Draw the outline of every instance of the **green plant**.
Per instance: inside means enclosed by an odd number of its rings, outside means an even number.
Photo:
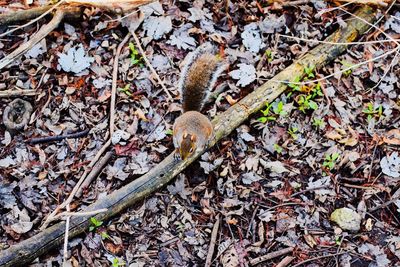
[[[311,109],[315,110],[318,109],[318,104],[314,101],[311,99],[313,98],[312,95],[299,95],[297,102],[299,105],[299,110],[303,112],[304,114],[307,110]]]
[[[373,117],[377,117],[378,119],[382,116],[383,112],[383,108],[380,104],[378,107],[374,107],[374,104],[372,103],[368,103],[366,107],[367,108],[362,111],[365,114],[367,114],[367,120],[370,121]]]
[[[323,167],[328,168],[326,169],[332,170],[335,166],[337,160],[339,159],[340,155],[339,153],[334,153],[330,155],[329,154],[325,156],[324,162],[323,163]]]
[[[287,112],[283,109],[284,105],[285,104],[281,101],[279,101],[275,106],[274,104],[273,111],[274,113],[280,116],[282,116],[282,117],[287,115]]]
[[[141,68],[143,65],[143,57],[139,55],[139,51],[136,49],[135,45],[131,42],[129,43],[129,47],[131,51],[130,57],[131,55],[131,61],[132,65],[139,65]]]
[[[114,259],[113,257],[112,266],[115,267],[124,266],[125,264],[125,263],[122,259],[120,263],[120,259],[116,257]]]
[[[283,148],[279,145],[278,144],[274,144],[274,146],[273,146],[275,151],[279,154],[281,154],[283,152]]]
[[[312,125],[317,128],[320,129],[326,128],[325,127],[325,123],[323,119],[315,118],[313,118],[313,120]]]
[[[100,234],[102,239],[105,240],[106,239],[110,239],[110,237],[106,231],[102,231]]]
[[[308,79],[313,78],[315,78],[315,74],[314,73],[315,69],[315,65],[311,65],[308,67],[304,67],[304,71],[306,75],[306,76]]]
[[[126,84],[123,88],[118,88],[118,91],[123,93],[127,95],[127,96],[131,96],[132,94],[130,90],[130,84]]]
[[[300,86],[301,76],[296,76],[293,81],[288,84],[288,87],[291,88],[291,92],[288,93],[288,99],[293,93],[293,92],[302,90],[300,88]]]
[[[93,231],[99,227],[103,224],[103,221],[98,221],[95,217],[91,217],[90,219],[91,225],[89,228],[89,231]]]
[[[265,57],[266,55],[267,61],[268,63],[272,62],[273,58],[272,51],[269,49],[268,48],[265,52]]]
[[[267,107],[263,110],[261,110],[261,111],[263,115],[263,116],[258,118],[257,120],[263,123],[267,122],[268,121],[272,121],[277,119],[273,116],[270,116],[269,114],[271,107],[272,109],[272,104],[267,103],[266,106]]]
[[[166,129],[166,135],[171,135],[172,137],[173,133],[173,130],[172,129],[168,129],[167,131]]]
[[[342,70],[343,70],[347,69],[349,70],[343,71],[343,75],[345,76],[349,76],[352,72],[352,69],[349,69],[347,68],[351,68],[355,65],[345,60],[342,60],[340,61],[342,65]]]
[[[298,128],[296,127],[292,127],[288,129],[288,134],[293,138],[291,139],[297,140],[298,138],[299,137],[295,134],[298,132]]]

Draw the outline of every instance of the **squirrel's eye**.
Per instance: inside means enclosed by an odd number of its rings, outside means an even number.
[[[189,152],[192,153],[194,152],[194,147],[191,147]]]

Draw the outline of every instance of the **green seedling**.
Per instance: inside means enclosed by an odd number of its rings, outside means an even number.
[[[297,101],[297,102],[299,105],[299,110],[303,112],[304,113],[308,110],[312,109],[313,110],[319,109],[318,108],[318,104],[314,101],[312,99],[312,95],[300,95]]]
[[[272,51],[269,49],[268,48],[265,52],[265,57],[266,55],[267,61],[268,63],[272,62],[273,58]]]
[[[123,88],[118,88],[118,91],[123,93],[127,95],[128,96],[132,96],[132,94],[130,90],[130,84],[126,84]]]
[[[167,131],[166,129],[166,135],[171,135],[172,137],[173,133],[173,130],[172,129],[168,129]]]
[[[315,118],[314,117],[312,125],[317,128],[320,129],[326,128],[325,127],[325,123],[323,119]]]
[[[308,67],[304,67],[304,71],[306,75],[306,76],[308,79],[315,78],[315,72],[314,74],[315,69],[315,65],[311,65]]]
[[[266,106],[267,107],[263,110],[261,110],[261,111],[263,115],[263,116],[258,118],[257,120],[261,122],[262,123],[266,123],[268,121],[273,121],[277,119],[273,116],[271,116],[269,115],[271,107],[272,107],[272,104],[267,103]]]
[[[288,84],[288,87],[291,88],[291,92],[288,93],[288,99],[293,93],[293,92],[297,91],[301,91],[301,87],[300,87],[301,85],[297,83],[300,83],[301,79],[301,77],[300,76],[296,76],[293,81]]]
[[[284,105],[285,104],[281,101],[279,101],[278,104],[273,107],[273,112],[278,115],[283,117],[287,115],[287,112],[283,109]]]
[[[345,76],[349,76],[352,72],[352,69],[349,69],[347,68],[351,68],[355,65],[345,60],[341,60],[343,61],[340,61],[342,65],[342,70],[343,70],[347,69],[349,70],[343,71],[343,75]]]
[[[334,154],[324,156],[326,157],[323,163],[323,167],[328,168],[326,169],[332,170],[335,166],[336,163],[340,156],[340,154],[338,153],[332,153]]]
[[[297,134],[296,133],[298,132],[298,128],[296,127],[292,127],[288,129],[288,134],[293,138],[291,139],[297,140],[298,138]]]
[[[275,151],[279,154],[281,154],[283,152],[283,148],[279,145],[278,144],[274,144],[274,146],[273,146]]]
[[[129,45],[129,47],[131,51],[131,61],[132,65],[139,65],[141,68],[143,65],[143,57],[139,55],[139,51],[136,48],[134,44],[130,42]]]
[[[324,95],[321,88],[321,84],[318,82],[313,88],[311,91],[312,99],[314,99],[319,96],[324,96]]]
[[[112,266],[114,267],[125,266],[125,263],[122,259],[121,262],[120,262],[119,258],[115,257],[114,259],[113,257]]]
[[[102,231],[100,234],[102,239],[105,240],[106,239],[110,239],[110,237],[106,231]]]
[[[375,108],[373,103],[368,103],[366,109],[365,108],[362,112],[365,114],[367,114],[367,120],[369,121],[373,119],[371,118],[377,117],[378,119],[382,116],[383,112],[383,108],[380,104],[379,106]]]
[[[96,217],[92,217],[90,218],[91,226],[89,227],[89,231],[93,231],[99,227],[103,224],[103,221],[100,221],[95,218]]]

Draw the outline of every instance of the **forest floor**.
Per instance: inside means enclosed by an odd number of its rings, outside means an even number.
[[[304,85],[289,84],[287,91],[204,154],[164,188],[107,221],[92,220],[92,225],[85,233],[70,239],[68,245],[67,266],[204,266],[212,243],[216,243],[211,266],[248,266],[252,265],[273,266],[400,266],[400,70],[398,53],[400,32],[400,4],[395,3],[378,7],[378,23],[331,63],[319,70],[310,65],[305,76],[294,77],[295,82],[309,81]],[[148,68],[133,37],[122,47],[119,63],[115,112],[115,130],[110,148],[111,156],[98,176],[71,202],[70,211],[78,211],[146,173],[173,151],[172,124],[181,112],[180,97],[176,86],[185,56],[203,42],[211,42],[229,63],[229,68],[218,80],[217,87],[224,90],[206,106],[205,113],[211,118],[224,111],[309,51],[337,29],[358,18],[351,15],[361,6],[354,4],[339,5],[336,1],[289,1],[271,4],[266,1],[160,1],[145,6],[123,19],[97,8],[85,8],[82,20],[64,21],[41,42],[0,71],[0,90],[35,90],[36,95],[19,97],[31,103],[33,113],[24,129],[13,132],[0,124],[0,251],[34,236],[47,216],[66,200],[88,164],[108,139],[113,65],[117,47],[129,32],[135,32],[155,72]],[[46,18],[0,38],[0,59],[20,46],[51,19]],[[62,245],[35,260],[30,266],[63,266],[63,250]],[[32,144],[34,138],[81,132],[81,136]],[[7,13],[24,7],[18,0],[0,4],[0,12]],[[0,97],[0,114],[2,118],[7,105],[17,97]],[[279,253],[267,261],[258,258],[272,252]],[[10,29],[0,24],[0,35]],[[164,90],[155,73],[162,79]],[[387,56],[371,60],[391,51]],[[363,62],[357,68],[348,68]]]

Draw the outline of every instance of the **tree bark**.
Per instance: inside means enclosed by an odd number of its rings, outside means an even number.
[[[201,151],[184,161],[176,161],[172,153],[149,172],[125,186],[100,199],[88,207],[86,211],[90,211],[107,208],[106,212],[93,216],[100,221],[104,221],[126,209],[153,192],[163,187],[190,164],[200,156],[205,151]],[[275,99],[286,90],[287,85],[270,80],[214,119],[215,138],[210,142],[211,147],[222,138],[227,136],[253,114]],[[5,250],[0,253],[0,266],[19,266],[30,262],[39,256],[62,243],[65,231],[65,222],[60,222],[24,241]],[[293,81],[294,77],[304,74],[304,68],[313,65],[319,68],[330,62],[346,50],[347,45],[320,44],[315,48],[274,77],[274,80]],[[339,29],[326,39],[331,42],[351,42],[368,30],[369,26],[360,20],[351,20],[345,29]],[[72,217],[70,221],[70,237],[74,237],[88,229],[90,216],[83,217]],[[375,18],[375,10],[365,5],[355,14],[371,23]]]

